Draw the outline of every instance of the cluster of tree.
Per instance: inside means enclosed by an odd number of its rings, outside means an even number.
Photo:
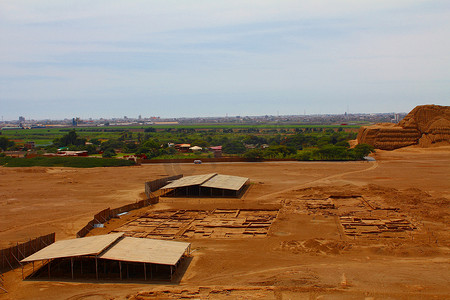
[[[149,158],[176,154],[176,150],[172,147],[168,147],[168,143],[186,143],[206,148],[206,147],[222,145],[223,154],[241,155],[252,160],[258,160],[270,158],[295,158],[301,160],[347,160],[360,159],[369,153],[367,149],[361,145],[353,149],[349,148],[348,140],[355,138],[356,133],[351,133],[329,129],[314,130],[316,129],[295,129],[295,133],[283,134],[277,129],[275,134],[261,134],[259,130],[246,130],[244,135],[229,129],[232,135],[224,129],[199,132],[191,128],[174,128],[158,132],[153,127],[145,128],[145,133],[138,132],[137,134],[127,131],[122,131],[118,137],[102,142],[97,139],[92,139],[87,144],[85,138],[80,138],[75,130],[71,130],[63,136],[54,140],[51,146],[47,147],[47,151],[56,151],[58,147],[66,147],[70,150],[87,150],[89,154],[102,153],[103,157],[114,157],[118,149],[124,153],[134,153],[144,155]]]
[[[79,138],[75,130],[71,130],[66,134],[61,137],[62,138],[57,138],[53,140],[53,145],[58,147],[77,146],[84,146],[86,143],[86,139]]]
[[[288,146],[284,145],[272,145],[264,149],[252,149],[247,151],[242,155],[249,160],[253,161],[257,161],[265,159],[290,158],[294,158],[297,153],[297,149],[293,147]]]
[[[366,144],[359,144],[354,148],[350,148],[342,146],[331,145],[327,145],[317,149],[306,151],[302,151],[298,154],[296,158],[303,161],[320,161],[324,160],[331,161],[357,160],[362,160],[366,156],[374,151],[373,146]]]
[[[15,145],[14,141],[12,141],[5,137],[0,137],[0,149],[4,151],[11,149],[12,149],[16,146]]]
[[[253,149],[248,151],[243,154],[243,157],[253,161],[259,161],[265,159],[293,158],[302,161],[319,161],[323,160],[330,161],[355,160],[361,160],[370,153],[374,152],[374,148],[372,146],[365,144],[360,144],[353,148],[349,148],[348,146],[330,145],[326,145],[316,149],[297,151],[293,146],[278,145],[270,146],[265,149]]]
[[[158,140],[154,139],[149,139],[142,143],[141,143],[137,149],[136,154],[143,154],[148,158],[152,158],[164,155],[168,155],[175,154],[176,150],[172,147],[168,147],[168,145],[166,144],[162,144],[158,143]]]

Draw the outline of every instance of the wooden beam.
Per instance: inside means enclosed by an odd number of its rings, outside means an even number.
[[[71,271],[72,281],[74,278],[74,273],[73,266],[74,262],[73,261],[73,257],[71,257]]]

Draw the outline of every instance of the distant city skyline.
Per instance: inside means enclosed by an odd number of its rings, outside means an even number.
[[[407,113],[416,106],[426,104],[450,105],[450,2],[421,0],[389,1],[385,0],[253,1],[171,1],[93,1],[18,0],[0,2],[0,114],[5,120],[18,120],[20,115],[28,119],[70,119],[75,116],[86,119],[156,116],[165,118],[282,115],[365,113]]]

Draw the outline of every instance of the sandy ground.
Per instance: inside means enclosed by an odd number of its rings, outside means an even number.
[[[281,208],[278,218],[273,224],[267,237],[250,239],[189,239],[194,250],[192,260],[182,276],[172,284],[162,283],[141,284],[129,282],[118,283],[100,282],[22,281],[20,268],[4,274],[4,285],[9,293],[0,292],[0,299],[151,299],[155,298],[268,299],[445,299],[450,297],[449,247],[450,147],[423,149],[416,146],[392,151],[378,151],[375,155],[377,162],[289,162],[212,164],[192,165],[188,164],[146,165],[134,167],[82,169],[60,168],[0,168],[0,248],[54,231],[57,240],[71,238],[99,211],[108,207],[114,208],[142,198],[145,181],[180,173],[187,175],[213,172],[248,177],[252,180],[252,187],[242,199],[166,199],[157,205],[129,214],[127,218],[137,217],[142,212],[161,209],[259,208],[277,205]],[[397,208],[393,216],[409,220],[417,228],[411,233],[394,235],[390,238],[374,238],[369,235],[353,238],[345,234],[336,215],[340,211],[312,210],[305,208],[305,200],[351,195],[361,195],[375,206]],[[106,232],[125,222],[107,225]],[[344,198],[335,200],[341,204],[348,200]]]

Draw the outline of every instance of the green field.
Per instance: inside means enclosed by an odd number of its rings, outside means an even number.
[[[71,129],[75,129],[79,137],[89,140],[94,139],[117,139],[124,133],[134,129],[143,129],[152,128],[158,131],[162,136],[164,132],[173,134],[184,130],[188,131],[192,130],[197,131],[215,132],[220,133],[224,130],[231,130],[237,133],[265,133],[269,134],[280,133],[286,133],[286,131],[298,129],[309,129],[313,130],[322,129],[357,129],[362,125],[315,125],[293,124],[263,124],[259,125],[239,124],[198,124],[196,125],[181,125],[127,126],[91,127],[59,128],[43,128],[15,130],[6,130],[0,131],[3,136],[9,139],[23,142],[34,141],[37,146],[46,146],[52,144],[53,140],[61,137]],[[136,135],[139,133],[133,133]]]
[[[30,167],[34,166],[51,167],[66,167],[81,168],[104,167],[108,167],[131,166],[136,164],[132,161],[120,159],[103,159],[99,158],[79,157],[45,157],[23,158],[0,157],[0,165],[7,167]]]

